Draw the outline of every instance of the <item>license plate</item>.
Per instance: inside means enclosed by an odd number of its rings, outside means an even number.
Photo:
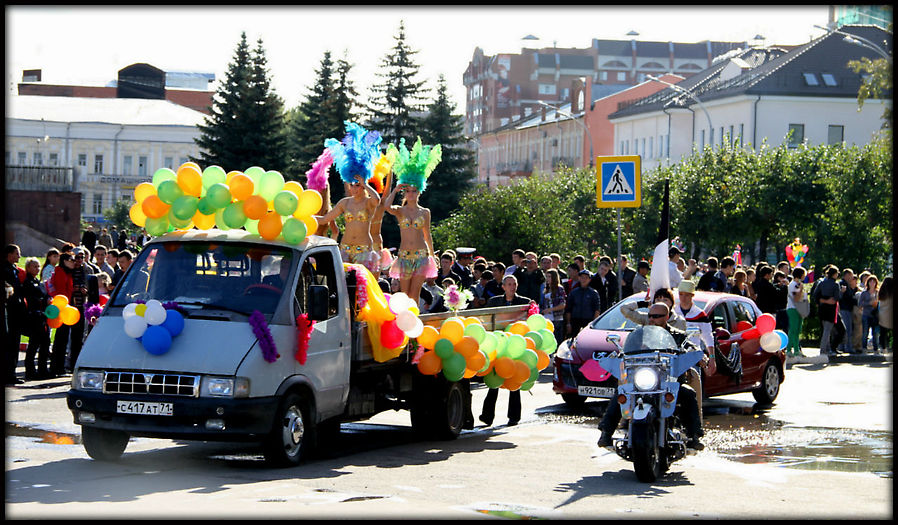
[[[616,389],[609,387],[596,387],[594,386],[578,385],[578,394],[582,396],[591,397],[595,397],[610,398],[614,396]]]
[[[148,415],[173,416],[173,407],[172,403],[157,403],[133,401],[124,401],[118,400],[116,408],[117,413],[125,414]]]

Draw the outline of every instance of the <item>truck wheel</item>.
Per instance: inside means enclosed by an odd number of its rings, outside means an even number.
[[[449,384],[448,388],[439,406],[438,406],[435,432],[437,439],[450,440],[456,439],[461,432],[464,423],[465,413],[465,401],[466,397],[460,383],[454,382]]]
[[[273,466],[282,467],[296,466],[310,453],[314,426],[309,415],[308,405],[303,396],[296,393],[289,393],[281,402],[277,412],[273,428],[263,445],[263,450],[266,461]]]
[[[766,364],[762,377],[761,386],[751,392],[758,403],[763,404],[772,404],[778,395],[781,382],[781,378],[779,370],[772,360]]]
[[[583,407],[586,401],[586,398],[578,394],[570,393],[565,393],[560,395],[561,396],[566,405],[571,408],[575,409],[579,409]]]
[[[411,422],[414,429],[425,437],[442,440],[449,440],[457,438],[463,427],[466,410],[466,403],[470,402],[459,383],[449,383],[444,380],[427,378],[423,378],[417,389],[419,393],[411,407]]]
[[[82,426],[82,443],[89,456],[95,460],[112,462],[119,460],[128,443],[130,436],[126,433],[122,431],[105,429],[88,426]]]

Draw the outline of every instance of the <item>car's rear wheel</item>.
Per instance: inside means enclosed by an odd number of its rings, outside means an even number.
[[[756,389],[751,392],[758,403],[765,404],[772,404],[778,395],[782,380],[779,369],[773,361],[769,361],[765,366],[761,381],[761,385]]]

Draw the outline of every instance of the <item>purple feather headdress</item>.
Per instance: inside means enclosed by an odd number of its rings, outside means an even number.
[[[311,169],[306,172],[307,180],[307,188],[321,192],[325,190],[328,180],[328,171],[334,160],[330,150],[326,148],[312,165]]]

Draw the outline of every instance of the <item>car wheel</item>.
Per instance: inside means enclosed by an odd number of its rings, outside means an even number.
[[[82,426],[82,443],[89,456],[95,460],[102,461],[117,461],[123,453],[128,443],[130,436],[126,433],[122,431],[105,429],[88,426]]]
[[[561,395],[563,400],[568,407],[578,409],[583,407],[586,401],[586,398],[577,394],[571,393],[565,393]]]
[[[751,392],[758,403],[765,404],[772,404],[778,395],[782,379],[780,373],[779,368],[771,361],[766,364],[762,377],[761,385],[756,389]]]
[[[311,450],[313,425],[309,416],[309,410],[304,398],[299,393],[290,393],[282,401],[279,407],[273,427],[263,446],[266,461],[274,466],[285,467],[298,465],[307,455]]]

